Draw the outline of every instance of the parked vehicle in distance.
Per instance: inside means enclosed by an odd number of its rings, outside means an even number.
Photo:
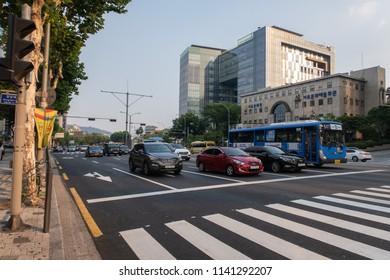
[[[222,172],[226,172],[227,175],[232,176],[236,174],[251,174],[256,175],[263,171],[263,165],[261,161],[238,148],[230,147],[213,147],[208,149],[207,149],[197,155],[196,162],[197,166],[201,172],[208,171]]]
[[[76,146],[68,146],[67,151],[70,152],[76,152]]]
[[[196,142],[192,142],[191,145],[190,150],[191,154],[199,153],[206,149],[207,149],[211,147],[215,146],[215,142],[213,141],[194,141]]]
[[[79,151],[83,152],[87,152],[86,151],[88,147],[88,145],[81,145],[79,149]]]
[[[120,151],[119,150],[119,145],[114,143],[105,143],[103,147],[103,154],[107,156],[114,155],[119,155]]]
[[[119,145],[119,154],[121,155],[128,154],[129,152],[129,147],[126,145]]]
[[[62,153],[64,150],[62,146],[54,146],[53,148],[53,152],[60,153]]]
[[[372,159],[371,153],[359,149],[351,148],[347,148],[347,160],[351,160],[355,162],[357,162],[360,160],[363,162],[367,161]]]
[[[282,149],[278,147],[274,146],[252,146],[244,149],[244,151],[257,158],[261,160],[264,166],[264,168],[276,173],[282,170],[300,171],[304,168],[306,168],[306,162],[305,158],[294,154],[289,153]]]
[[[88,157],[103,157],[103,151],[101,147],[99,146],[88,146],[86,151],[85,152],[85,156]]]
[[[136,144],[130,152],[129,157],[129,168],[131,172],[135,172],[136,168],[141,168],[144,174],[148,175],[154,172],[172,172],[176,175],[180,174],[183,167],[183,163],[181,158],[174,152],[169,144],[160,142],[151,142],[147,143],[140,143]]]
[[[173,148],[175,153],[179,155],[181,158],[186,160],[186,161],[190,160],[191,156],[191,152],[186,148],[183,145],[174,143],[170,143],[170,144]]]

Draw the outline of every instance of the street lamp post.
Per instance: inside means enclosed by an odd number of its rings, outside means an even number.
[[[120,111],[120,113],[125,113],[126,115],[126,125],[125,138],[125,142],[127,146],[128,138],[127,138],[129,135],[129,148],[131,149],[132,144],[131,133],[131,125],[132,123],[131,118],[132,116],[138,114],[142,114],[139,112],[131,114],[126,113],[128,112]],[[129,124],[128,126],[127,119],[128,117],[129,119]],[[129,126],[129,131],[128,129]]]

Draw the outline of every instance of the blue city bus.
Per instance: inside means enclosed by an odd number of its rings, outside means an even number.
[[[250,146],[264,146],[269,145],[281,147],[289,152],[305,157],[307,162],[316,166],[320,166],[329,163],[343,163],[347,162],[346,155],[346,147],[344,139],[344,131],[341,123],[329,121],[304,120],[306,121],[299,121],[280,123],[276,123],[266,126],[250,128],[237,129],[229,131],[229,146],[244,148]]]

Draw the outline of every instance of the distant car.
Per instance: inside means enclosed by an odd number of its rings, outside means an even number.
[[[170,143],[170,144],[173,148],[176,154],[178,154],[181,158],[186,160],[186,161],[190,160],[191,156],[191,152],[186,148],[183,145],[174,143]]]
[[[99,146],[88,146],[86,151],[85,152],[85,156],[88,157],[103,157],[103,151],[101,147]]]
[[[305,158],[294,154],[288,153],[282,149],[278,147],[272,146],[251,146],[253,147],[248,147],[244,149],[244,151],[257,158],[261,160],[263,164],[265,169],[271,170],[273,172],[280,172],[281,170],[300,171],[304,168],[306,168],[306,162]]]
[[[53,147],[53,152],[62,153],[64,151],[62,146],[57,146]]]
[[[86,152],[88,147],[88,145],[81,145],[79,149],[79,151],[84,152]]]
[[[222,172],[226,172],[227,175],[232,176],[236,174],[252,174],[256,175],[263,171],[263,165],[261,161],[238,148],[228,147],[213,147],[205,150],[198,154],[196,160],[196,164],[201,172],[207,171]]]
[[[119,154],[122,155],[127,154],[129,153],[129,149],[128,146],[124,145],[119,145]]]
[[[76,152],[76,146],[68,146],[67,151],[70,152]]]
[[[352,161],[357,162],[360,160],[363,162],[367,161],[372,159],[371,153],[358,149],[351,148],[347,148],[347,159]]]
[[[139,143],[135,145],[129,154],[129,168],[131,172],[135,172],[136,168],[141,168],[144,174],[148,175],[154,172],[172,172],[176,175],[180,174],[183,167],[183,163],[181,158],[177,154],[173,152],[172,148],[169,144],[165,143],[157,142],[151,142],[147,143]]]
[[[114,143],[105,143],[103,147],[103,154],[107,156],[114,155],[119,155],[119,145]]]

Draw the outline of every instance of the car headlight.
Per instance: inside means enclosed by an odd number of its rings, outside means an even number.
[[[295,162],[295,160],[290,158],[285,157],[281,157],[282,160],[286,162],[294,164]]]
[[[241,161],[234,159],[233,158],[233,162],[238,165],[244,165],[245,163]]]
[[[159,160],[159,158],[154,156],[149,156],[150,160],[155,161]]]

